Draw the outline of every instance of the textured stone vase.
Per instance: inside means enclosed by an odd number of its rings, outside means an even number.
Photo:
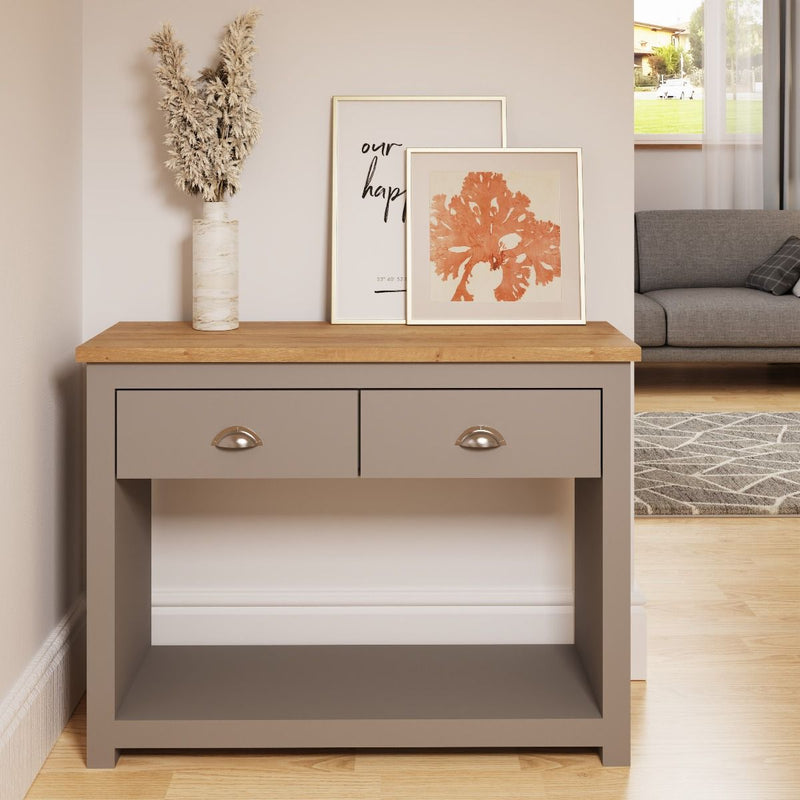
[[[238,310],[238,221],[228,219],[227,202],[204,202],[202,219],[193,220],[193,329],[209,331],[231,330],[239,327]]]

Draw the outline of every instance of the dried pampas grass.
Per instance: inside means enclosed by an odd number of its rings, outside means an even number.
[[[155,71],[156,78],[164,93],[158,107],[163,111],[167,125],[165,140],[169,155],[165,165],[176,173],[176,185],[190,194],[202,196],[205,201],[221,201],[238,192],[242,164],[261,134],[261,115],[250,103],[256,87],[252,77],[252,59],[255,52],[253,32],[261,11],[251,10],[235,19],[226,29],[219,47],[219,61],[215,67],[202,70],[198,79],[192,80],[186,72],[184,45],[176,39],[171,26],[167,24],[151,36],[150,51],[158,56],[159,62]]]

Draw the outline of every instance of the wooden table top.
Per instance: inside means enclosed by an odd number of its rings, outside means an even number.
[[[590,322],[585,325],[475,326],[337,325],[324,322],[243,322],[237,330],[220,332],[202,332],[193,330],[190,322],[119,322],[76,348],[76,361],[83,363],[367,363],[619,362],[640,361],[641,349],[607,322]]]

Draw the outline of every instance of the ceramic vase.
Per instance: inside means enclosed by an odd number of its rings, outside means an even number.
[[[239,325],[238,312],[238,221],[229,219],[227,202],[205,202],[203,206],[203,218],[193,220],[193,329],[205,331],[219,331],[236,329]]]

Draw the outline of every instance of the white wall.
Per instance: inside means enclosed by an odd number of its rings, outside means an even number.
[[[0,465],[0,706],[35,654],[81,591],[81,475],[80,372],[73,360],[73,349],[81,337],[81,3],[77,0],[27,0],[23,2],[3,2],[0,46],[7,72],[0,86],[3,129],[0,153],[0,240],[4,286],[0,298],[0,317],[3,321],[3,390],[0,394],[0,417],[3,421],[3,454]]]
[[[737,148],[724,146],[709,150],[681,148],[637,148],[635,152],[635,210],[721,208],[763,208],[763,155],[761,145],[745,144]]]
[[[632,334],[632,222],[633,200],[632,110],[629,86],[630,0],[591,4],[578,0],[495,0],[408,0],[402,4],[361,0],[303,0],[296,2],[260,2],[265,15],[258,28],[257,103],[264,112],[264,136],[245,167],[242,193],[233,201],[241,232],[241,318],[247,320],[326,319],[328,286],[330,97],[337,94],[507,95],[509,146],[581,146],[584,150],[587,305],[589,319],[606,319]],[[431,505],[429,489],[395,485],[404,501],[391,527],[379,516],[359,520],[361,487],[340,486],[336,515],[321,514],[299,498],[276,529],[252,512],[269,486],[253,486],[240,498],[244,511],[233,509],[225,483],[182,486],[165,483],[156,486],[154,533],[156,598],[205,592],[207,605],[244,581],[256,604],[266,602],[275,574],[274,554],[285,548],[302,555],[299,570],[282,573],[284,591],[313,587],[330,595],[357,589],[415,588],[431,597],[470,581],[490,594],[493,586],[531,587],[544,568],[554,584],[570,589],[569,490],[529,484],[526,493],[511,485],[496,490],[514,498],[513,512],[498,526],[466,514],[458,536],[435,523],[467,498],[455,488]],[[230,0],[143,0],[136,2],[85,0],[84,93],[84,333],[88,336],[119,320],[190,318],[190,219],[199,213],[199,202],[180,195],[162,164],[165,157],[147,36],[164,20],[171,20],[188,49],[192,71],[210,62],[220,30],[243,6]],[[581,57],[594,52],[603,41],[605,90],[597,93],[591,63]],[[192,512],[214,507],[213,525],[193,536]],[[396,521],[408,532],[423,532],[404,541]]]
[[[702,149],[668,148],[637,148],[635,152],[635,210],[674,209],[696,209],[705,207],[704,187],[705,183],[705,164]]]

